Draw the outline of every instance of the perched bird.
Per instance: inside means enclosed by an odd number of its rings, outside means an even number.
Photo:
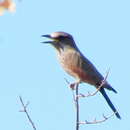
[[[61,65],[65,71],[76,79],[76,81],[80,83],[83,82],[90,84],[94,86],[98,89],[100,86],[104,78],[98,71],[95,67],[80,51],[76,45],[74,40],[72,36],[72,35],[69,34],[65,32],[53,32],[55,33],[44,35],[41,36],[44,37],[51,39],[50,41],[46,41],[42,43],[48,43],[52,45],[57,51],[58,58]],[[105,91],[105,89],[112,91],[116,93],[117,93],[115,89],[111,87],[111,85],[107,82],[105,82],[101,88],[99,90],[106,100],[108,104],[115,114],[119,119],[121,118],[119,114],[114,106],[107,95]]]

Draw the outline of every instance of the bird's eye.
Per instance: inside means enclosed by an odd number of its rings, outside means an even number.
[[[58,39],[64,39],[66,37],[64,36],[59,36]]]

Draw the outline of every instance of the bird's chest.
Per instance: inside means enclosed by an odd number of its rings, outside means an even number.
[[[70,51],[66,51],[58,54],[58,58],[61,65],[66,72],[72,76],[78,79],[79,79],[79,72],[78,71],[81,66],[81,65],[78,54],[76,54],[78,53],[72,50],[68,50]]]

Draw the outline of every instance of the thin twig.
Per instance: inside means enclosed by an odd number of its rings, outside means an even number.
[[[76,100],[74,91],[71,87],[70,88],[71,84],[66,78],[64,78],[66,82],[69,86],[69,90],[70,89],[72,93],[73,99],[75,106],[76,109]]]
[[[73,95],[73,99],[75,103],[76,113],[76,130],[79,130],[79,96],[78,98],[79,92],[79,82],[75,82],[75,83],[70,84],[70,83],[65,77],[65,82],[66,80],[67,84],[69,84],[69,88],[71,89]],[[73,89],[71,87],[72,84],[75,86],[73,86],[75,89]],[[74,91],[74,90],[75,90],[75,94]]]
[[[31,118],[28,113],[27,108],[27,107],[29,104],[29,102],[25,105],[23,101],[21,96],[19,96],[19,98],[23,108],[24,109],[19,111],[21,112],[25,112],[26,115],[28,119],[34,130],[36,130],[36,128]]]
[[[88,92],[88,94],[84,95],[86,94],[81,94],[81,93],[77,96],[82,97],[88,97],[96,95],[100,90],[104,84],[105,84],[108,77],[109,71],[110,70],[108,70],[105,77],[102,81],[100,85],[95,92],[92,93]]]
[[[103,113],[103,119],[102,120],[98,120],[94,119],[93,121],[86,121],[88,120],[84,121],[80,121],[79,123],[80,125],[83,124],[95,124],[102,123],[109,119],[110,118],[116,114],[114,113],[108,116],[105,116]]]
[[[79,83],[77,83],[75,84],[76,88],[75,95],[76,93],[76,109],[77,107],[76,112],[76,130],[79,130],[79,96],[78,98],[79,92],[78,91],[79,87]]]

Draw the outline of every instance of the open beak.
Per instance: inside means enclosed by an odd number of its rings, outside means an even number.
[[[48,38],[53,40],[51,41],[46,41],[40,43],[51,43],[49,44],[54,43],[53,39],[50,35],[46,34],[48,35],[44,35],[40,36],[43,37]]]
[[[43,37],[50,38],[52,37],[48,34],[44,35],[41,36]]]

